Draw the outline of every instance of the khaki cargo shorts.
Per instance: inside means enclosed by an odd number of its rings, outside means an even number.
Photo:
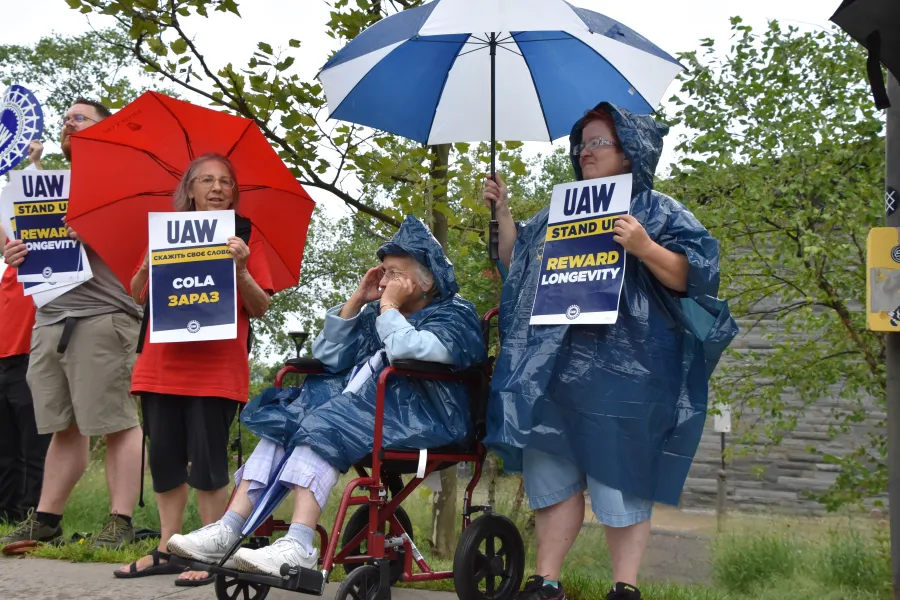
[[[65,322],[35,328],[32,333],[31,350],[27,380],[33,396],[36,422],[39,433],[46,434],[64,430],[75,423],[83,436],[97,436],[125,430],[139,425],[136,399],[129,394],[132,369],[136,358],[136,344],[140,329],[140,320],[124,312],[116,312],[101,315],[78,318],[65,352],[60,354],[57,349]]]

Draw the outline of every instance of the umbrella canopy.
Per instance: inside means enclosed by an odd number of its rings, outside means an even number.
[[[549,141],[568,135],[571,126],[585,111],[603,99],[636,113],[652,113],[674,77],[683,69],[677,60],[631,29],[599,13],[570,5],[562,0],[436,0],[428,4],[392,15],[362,32],[328,61],[318,75],[323,85],[331,117],[395,133],[425,144],[494,140]]]
[[[866,47],[869,53],[868,75],[877,107],[882,109],[890,107],[880,66],[880,62],[896,76],[900,76],[900,3],[896,0],[844,0],[830,19],[857,41]]]
[[[73,166],[67,222],[103,259],[127,289],[148,244],[147,213],[173,211],[173,194],[191,160],[208,153],[219,153],[229,158],[234,167],[240,193],[239,214],[250,219],[266,242],[266,256],[276,291],[297,285],[308,227],[314,206],[313,201],[277,155],[255,123],[250,120],[197,106],[153,92],[147,92],[114,115],[71,137]]]

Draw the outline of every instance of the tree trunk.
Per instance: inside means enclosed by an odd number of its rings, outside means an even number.
[[[519,479],[519,484],[515,496],[511,512],[512,515],[518,515],[521,509],[524,499],[524,480],[520,474]]]
[[[441,472],[441,491],[434,494],[432,527],[434,548],[437,555],[446,558],[453,556],[457,539],[457,473],[455,468],[449,468]],[[448,224],[446,215],[440,210],[447,205],[447,171],[450,148],[449,143],[431,147],[434,156],[430,172],[433,228],[433,234],[446,253],[448,247]]]

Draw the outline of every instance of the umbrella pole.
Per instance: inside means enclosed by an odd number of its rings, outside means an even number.
[[[490,111],[491,135],[491,179],[496,181],[496,155],[495,110],[496,106],[495,93],[495,85],[496,81],[495,72],[495,64],[497,45],[497,33],[491,32],[489,40],[490,62],[490,100],[491,104]],[[499,224],[496,218],[496,214],[495,201],[491,201],[491,219],[489,223],[489,257],[491,261],[497,261],[499,258]]]
[[[892,571],[893,575],[893,599],[900,600],[900,333],[886,333],[886,358],[887,441],[888,449],[888,483]],[[889,72],[887,90],[891,105],[887,110],[886,129],[886,199],[891,190],[900,190],[900,86],[896,77]],[[900,227],[900,209],[890,213],[886,211],[885,225],[889,227]]]

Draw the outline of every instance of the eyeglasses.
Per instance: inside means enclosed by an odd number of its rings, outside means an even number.
[[[215,183],[217,179],[212,175],[208,175],[194,179],[198,181],[201,186],[211,188]],[[217,180],[222,188],[233,189],[235,186],[235,182],[231,178],[223,177]]]
[[[571,148],[571,155],[576,156],[585,152],[589,152],[601,147],[619,147],[619,144],[611,140],[601,137],[597,137],[576,145]]]
[[[406,271],[403,270],[391,269],[386,270],[383,268],[380,270],[381,276],[380,280],[384,280],[386,276],[390,281],[402,275],[406,275]]]
[[[81,123],[85,121],[97,122],[96,120],[92,119],[81,114],[74,114],[76,115],[66,116],[62,117],[60,124],[63,128],[70,120],[77,123]]]

